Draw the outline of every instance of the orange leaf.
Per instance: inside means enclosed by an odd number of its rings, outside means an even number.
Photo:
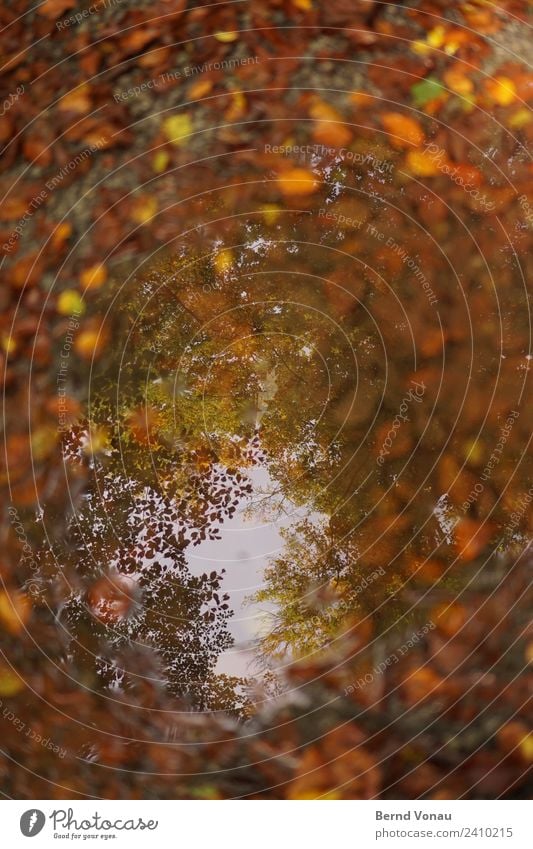
[[[472,93],[474,87],[471,79],[466,74],[454,67],[453,67],[444,72],[443,76],[443,80],[447,87],[456,93],[462,95],[467,95]]]
[[[499,76],[486,82],[486,90],[489,97],[496,105],[506,106],[514,102],[517,98],[516,87],[514,83],[510,78],[503,76]]]
[[[432,609],[431,619],[435,621],[438,629],[447,636],[451,637],[461,629],[467,620],[467,612],[464,606],[459,603],[447,603],[443,602]]]
[[[454,528],[455,542],[459,558],[466,562],[473,560],[483,552],[492,535],[493,528],[486,523],[482,523],[471,519],[461,519]]]
[[[320,144],[337,148],[342,148],[347,146],[352,140],[352,133],[345,125],[326,121],[319,121],[313,129],[313,139]]]
[[[57,250],[61,249],[72,233],[72,227],[70,223],[65,221],[58,224],[51,235],[51,244],[54,249]]]
[[[0,221],[7,221],[14,220],[23,217],[27,211],[28,207],[26,200],[22,197],[12,197],[5,200],[0,207]]]
[[[438,692],[436,692],[442,683],[443,679],[429,667],[427,666],[415,669],[411,673],[402,683],[402,688],[410,704],[416,704],[429,697],[435,698]]]
[[[126,36],[122,38],[120,43],[125,55],[130,55],[139,52],[151,41],[159,34],[157,29],[145,27],[145,28],[140,27],[135,29]]]
[[[81,358],[89,361],[99,356],[102,352],[105,346],[107,339],[105,334],[98,329],[89,328],[82,331],[77,335],[74,344],[75,351]]]
[[[81,114],[85,114],[91,110],[90,88],[88,84],[82,84],[61,98],[57,108],[61,111],[68,111]]]
[[[315,119],[321,121],[325,120],[328,121],[343,121],[343,117],[336,109],[320,99],[315,99],[310,107],[309,112],[310,116]]]
[[[76,4],[75,0],[45,0],[38,8],[38,14],[51,20],[55,20],[65,12],[74,8]]]
[[[91,266],[83,271],[80,276],[80,282],[84,289],[98,289],[104,284],[107,278],[107,271],[105,265],[98,263],[92,266]]]
[[[29,617],[31,610],[31,606],[27,597],[21,593],[14,593],[9,595],[5,592],[0,592],[0,622],[7,632],[16,635],[22,631]]]
[[[381,117],[382,124],[389,135],[392,146],[398,149],[403,149],[421,145],[424,141],[424,133],[421,126],[415,119],[396,112],[383,113]]]
[[[201,80],[196,82],[191,86],[189,90],[188,95],[191,100],[197,100],[202,98],[206,95],[210,93],[213,87],[213,82],[209,80]]]
[[[284,172],[278,178],[278,182],[281,192],[286,196],[305,196],[313,194],[318,190],[320,183],[313,173],[303,168],[294,168]]]

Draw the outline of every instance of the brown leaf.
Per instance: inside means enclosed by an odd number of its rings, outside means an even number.
[[[76,4],[76,0],[45,0],[45,2],[40,5],[37,10],[38,14],[50,20],[55,20],[61,16],[66,12],[74,8]]]

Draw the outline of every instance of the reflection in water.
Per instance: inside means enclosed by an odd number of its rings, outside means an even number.
[[[92,373],[85,423],[72,431],[65,443],[65,457],[88,467],[91,479],[62,543],[43,559],[43,570],[65,576],[59,618],[64,627],[66,654],[92,687],[134,688],[136,678],[161,680],[191,708],[249,711],[253,677],[333,644],[355,625],[377,635],[409,617],[417,597],[442,583],[458,588],[466,581],[464,566],[489,551],[503,551],[520,538],[520,526],[506,526],[509,470],[515,466],[526,423],[514,411],[528,364],[527,328],[518,311],[514,329],[501,328],[489,284],[476,256],[467,257],[459,279],[445,252],[458,241],[459,231],[443,225],[439,246],[411,217],[386,209],[371,191],[361,189],[356,167],[333,161],[323,166],[324,194],[290,210],[261,206],[243,190],[237,217],[224,219],[222,244],[218,223],[190,231],[187,245],[137,279],[117,286],[105,320],[107,337],[115,342]],[[128,668],[128,645],[145,647],[146,669]],[[386,193],[393,190],[391,174],[366,173]],[[254,655],[234,661],[243,640],[254,647]],[[209,220],[209,204],[200,210],[199,220]],[[522,294],[512,291],[513,302],[520,305]],[[228,208],[238,200],[229,191]]]

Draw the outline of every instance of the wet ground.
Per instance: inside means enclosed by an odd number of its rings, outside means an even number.
[[[533,215],[529,199],[532,77],[523,54],[525,4],[511,3],[504,14],[472,3],[442,18],[440,7],[374,12],[318,11],[305,2],[247,9],[243,20],[228,6],[209,19],[214,50],[193,35],[207,23],[201,8],[167,23],[193,40],[174,49],[156,27],[128,10],[138,40],[101,19],[72,32],[86,53],[76,85],[50,108],[59,122],[57,138],[38,116],[7,161],[5,180],[18,187],[2,215],[7,286],[3,324],[6,450],[3,591],[0,612],[12,665],[0,669],[0,692],[26,719],[42,701],[57,745],[65,745],[69,758],[47,762],[42,751],[16,740],[13,758],[26,757],[43,783],[77,795],[139,793],[144,772],[191,773],[236,769],[232,777],[180,785],[183,795],[260,795],[280,781],[291,798],[331,792],[349,775],[347,798],[387,793],[455,795],[476,786],[480,765],[473,755],[484,740],[500,769],[482,792],[494,796],[521,782],[528,764],[526,601],[524,585],[531,528],[531,321],[527,284]],[[432,721],[435,707],[443,727],[454,723],[461,744],[430,764],[414,748],[418,779],[401,760],[387,786],[365,740],[379,733],[382,759]],[[342,753],[356,747],[361,755],[315,783],[308,776],[325,758],[305,741],[337,734]],[[302,708],[324,712],[319,730],[303,723],[297,740],[279,729]],[[136,773],[125,791],[95,776],[100,764]],[[45,83],[15,62],[33,109]],[[212,760],[163,745],[209,739]],[[239,779],[238,769],[264,757],[276,763],[260,777]],[[479,695],[484,686],[481,703],[495,701],[495,728],[475,719]],[[256,743],[221,746],[241,733],[235,719],[256,729]],[[41,48],[53,79],[58,33]],[[92,38],[99,25],[116,52],[114,60]],[[23,114],[14,103],[3,117],[9,134]],[[302,747],[301,761],[284,763],[285,745]],[[380,724],[398,719],[397,739],[388,742]],[[496,688],[522,674],[509,697]],[[452,713],[461,692],[469,703]],[[269,733],[270,711],[281,711]],[[500,750],[489,742],[498,728]],[[26,793],[22,773],[15,793]]]

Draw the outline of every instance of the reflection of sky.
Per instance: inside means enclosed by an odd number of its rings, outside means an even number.
[[[301,511],[288,516],[284,514],[273,522],[245,514],[246,510],[258,496],[253,494],[250,500],[242,503],[232,518],[220,526],[221,540],[205,540],[195,548],[190,547],[186,550],[187,562],[192,573],[197,575],[214,570],[226,570],[222,583],[222,590],[230,595],[229,604],[235,615],[229,620],[229,629],[235,641],[233,648],[223,653],[220,657],[216,668],[217,672],[241,676],[252,673],[253,647],[258,635],[268,628],[268,611],[274,609],[270,606],[246,603],[246,598],[262,586],[264,570],[269,560],[278,554],[283,544],[279,531],[293,522]],[[245,470],[252,482],[254,490],[271,491],[275,487],[265,468]]]

